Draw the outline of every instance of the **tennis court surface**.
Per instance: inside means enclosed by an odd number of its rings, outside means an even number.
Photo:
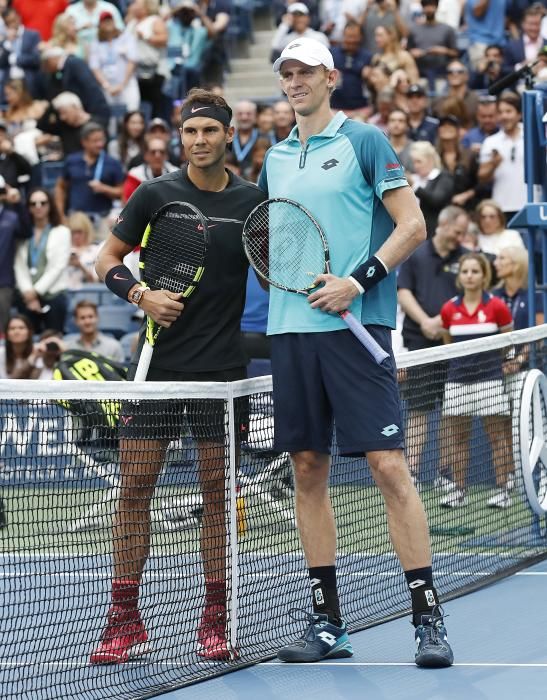
[[[289,665],[278,662],[268,662],[190,687],[160,695],[162,700],[208,700],[215,697],[224,700],[282,700],[288,697],[310,700],[325,696],[332,700],[356,700],[361,697],[379,700],[459,700],[463,698],[487,700],[513,700],[521,695],[530,700],[539,700],[545,697],[545,685],[547,678],[547,654],[544,630],[547,624],[544,601],[545,586],[547,579],[547,562],[541,562],[493,585],[452,601],[446,605],[449,616],[447,624],[456,659],[453,668],[438,670],[419,669],[412,662],[412,631],[407,616],[352,635],[351,639],[355,654],[353,658],[310,665]]]
[[[356,652],[353,659],[308,667],[271,664],[241,668],[274,657],[277,648],[301,633],[301,625],[287,615],[288,608],[309,608],[309,587],[292,511],[293,489],[288,457],[272,451],[271,379],[261,378],[227,385],[94,383],[64,382],[0,382],[0,485],[8,522],[0,531],[0,619],[0,674],[3,698],[145,699],[180,688],[172,698],[306,697],[328,691],[328,697],[479,697],[516,697],[520,689],[533,699],[537,680],[547,681],[542,623],[546,546],[544,505],[547,498],[547,461],[543,461],[547,395],[543,385],[546,327],[541,327],[423,355],[417,352],[399,357],[400,378],[409,427],[408,449],[429,517],[437,587],[445,599],[476,591],[448,603],[448,629],[456,655],[456,667],[436,672],[414,668],[412,629],[405,614],[409,604],[405,581],[390,546],[381,498],[373,484],[365,460],[343,459],[334,451],[331,490],[338,521],[340,596]],[[229,605],[226,634],[242,655],[237,662],[206,662],[196,654],[196,633],[205,597],[199,535],[203,510],[196,475],[197,446],[189,429],[171,443],[154,499],[152,549],[141,587],[141,608],[153,649],[138,661],[118,666],[89,666],[89,656],[99,640],[110,601],[112,516],[119,486],[118,415],[128,401],[146,406],[156,426],[169,419],[192,401],[200,405],[205,425],[214,400],[223,404],[226,424],[224,501],[227,538],[225,569]],[[495,364],[513,361],[502,392],[485,393],[480,416],[500,415],[500,439],[505,447],[494,456],[480,417],[474,416],[465,446],[441,416],[438,374],[472,356],[473,382],[485,381]],[[461,450],[468,450],[466,505],[454,508],[440,506],[449,491],[450,460]],[[506,507],[490,507],[501,453],[511,480]],[[233,416],[245,406],[251,427],[238,459]],[[417,396],[423,399],[422,418],[416,422]]]

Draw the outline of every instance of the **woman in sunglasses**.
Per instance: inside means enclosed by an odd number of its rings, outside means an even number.
[[[67,287],[67,272],[71,249],[71,236],[69,228],[60,224],[60,215],[51,195],[48,191],[42,188],[34,188],[28,196],[27,204],[32,230],[32,236],[18,244],[14,264],[18,300],[17,305],[31,320],[36,334],[47,328],[63,332],[67,307],[66,291]]]

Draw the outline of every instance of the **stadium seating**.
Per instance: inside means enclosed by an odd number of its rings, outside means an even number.
[[[59,160],[55,161],[43,161],[41,164],[41,186],[48,190],[52,190],[54,189],[57,179],[63,174],[64,160]]]
[[[79,289],[69,291],[69,311],[72,311],[77,303],[82,300],[86,300],[91,301],[99,306],[117,306],[128,307],[127,302],[113,294],[103,283],[98,282],[96,283],[87,283]]]
[[[114,305],[99,306],[99,322],[98,327],[101,332],[110,333],[119,340],[128,333],[136,331],[140,325],[140,321],[133,318],[134,312],[134,308],[129,305],[124,306]]]
[[[119,339],[121,345],[124,351],[124,356],[126,361],[130,360],[132,354],[133,344],[135,339],[135,335],[136,331],[132,331],[125,334]]]

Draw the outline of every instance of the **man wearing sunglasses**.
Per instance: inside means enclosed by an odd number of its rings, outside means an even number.
[[[146,148],[144,154],[144,163],[130,169],[123,184],[123,191],[122,200],[125,204],[133,193],[141,183],[171,172],[175,172],[178,168],[168,161],[167,145],[164,138],[154,135],[148,135],[146,138]]]
[[[468,88],[469,72],[465,65],[459,60],[453,60],[448,64],[446,72],[447,77],[448,89],[445,95],[435,101],[432,107],[433,113],[437,116],[447,111],[443,109],[444,100],[449,100],[452,104],[455,98],[464,104],[470,119],[474,122],[478,101],[477,94]]]

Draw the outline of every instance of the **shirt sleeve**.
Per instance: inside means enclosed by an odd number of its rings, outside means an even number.
[[[146,183],[142,183],[135,191],[119,215],[111,232],[118,238],[127,244],[135,246],[139,245],[142,239],[144,232],[153,212],[149,204],[149,198]]]
[[[265,156],[262,168],[258,180],[257,185],[268,197],[268,191],[267,168],[267,162],[269,151],[268,151]]]
[[[138,52],[137,43],[134,37],[130,34],[126,32],[124,35],[127,60],[137,64],[139,56]]]
[[[495,146],[492,142],[491,138],[487,137],[482,144],[479,156],[479,163],[489,162],[492,158],[493,151],[495,150]]]
[[[452,316],[451,310],[451,306],[450,302],[446,302],[442,307],[440,313],[442,321],[443,328],[449,330]]]
[[[112,158],[111,161],[109,170],[110,170],[109,177],[108,179],[112,185],[118,185],[124,181],[125,177],[123,169],[120,162]],[[110,159],[110,156],[107,157]]]
[[[492,297],[492,300],[495,305],[495,316],[498,327],[502,329],[512,325],[513,321],[511,312],[503,300],[498,297]]]
[[[71,179],[70,176],[71,165],[72,161],[70,156],[69,156],[63,161],[62,172],[61,177],[67,182]]]
[[[406,289],[412,292],[415,290],[415,281],[414,266],[412,262],[412,257],[404,262],[399,269],[399,273],[397,277],[397,285],[398,289]]]
[[[352,142],[365,179],[374,190],[377,196],[382,199],[383,193],[387,190],[403,187],[409,185],[404,175],[404,170],[393,148],[385,135],[377,128],[373,126],[356,124],[347,134]],[[358,132],[355,127],[359,128]]]

